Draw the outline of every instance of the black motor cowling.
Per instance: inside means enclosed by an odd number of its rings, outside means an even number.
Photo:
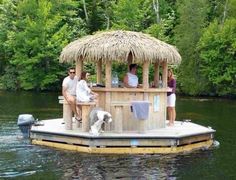
[[[35,121],[34,117],[30,114],[20,114],[18,117],[17,125],[18,125],[20,129],[23,134],[23,137],[29,137],[30,133],[31,126],[35,123]]]

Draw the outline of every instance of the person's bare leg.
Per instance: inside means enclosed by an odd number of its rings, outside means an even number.
[[[80,115],[78,116],[80,120],[81,118],[82,120],[82,108],[79,104],[79,106],[77,106],[77,108],[79,112],[78,114]]]
[[[69,103],[72,110],[75,116],[75,117],[79,117],[79,115],[76,109],[76,98],[72,96],[68,97],[68,103]]]
[[[78,108],[80,107],[76,105],[76,111],[78,115],[79,118],[82,118],[82,112],[80,108]]]
[[[174,107],[170,107],[170,124],[169,122],[170,126],[172,126],[174,125]]]
[[[99,103],[98,105],[98,99],[95,98],[94,100],[95,104],[95,107],[98,107]]]
[[[94,94],[93,96],[93,100],[91,101],[95,102],[95,107],[98,107],[99,103],[98,98],[98,94]]]
[[[174,106],[173,109],[173,123],[176,119],[176,111]]]
[[[75,116],[76,117],[80,116],[79,115],[76,109],[76,104],[75,103],[71,103],[70,105],[73,112],[74,112]]]
[[[167,107],[167,113],[169,122],[168,125],[169,127],[171,124],[171,107]]]

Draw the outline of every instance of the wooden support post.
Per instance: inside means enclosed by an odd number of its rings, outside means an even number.
[[[90,104],[84,104],[81,106],[82,112],[82,132],[89,132],[89,114],[91,106]]]
[[[81,75],[81,73],[83,70],[83,61],[79,59],[76,61],[76,75],[79,79]]]
[[[167,88],[167,84],[168,72],[168,68],[166,60],[165,62],[163,62],[162,68],[163,74],[162,78],[163,84],[163,88]],[[166,113],[166,108],[165,108],[163,113],[164,117],[163,121],[162,122],[164,125],[165,128]],[[163,102],[162,101],[163,107],[166,107],[167,101],[167,96],[165,96]]]
[[[115,120],[114,124],[115,128],[115,132],[120,133],[122,133],[123,129],[123,106],[121,105],[116,105],[115,108],[115,117],[114,122]]]
[[[66,102],[64,102],[63,105],[63,119],[65,123],[65,129],[68,130],[72,130],[72,111],[70,105]]]
[[[97,63],[97,83],[101,84],[102,80],[102,62],[100,59]]]
[[[80,79],[81,74],[83,70],[83,60],[79,59],[76,61],[76,76]],[[78,127],[80,126],[80,123],[77,121],[75,121],[75,126]]]
[[[149,61],[145,61],[143,65],[143,87],[144,89],[148,89],[149,87]],[[146,129],[145,120],[140,120],[138,123],[139,131],[140,133],[144,133]],[[146,101],[150,100],[149,99],[149,97],[148,93],[144,93],[144,95],[143,99]]]
[[[105,77],[106,75],[105,80],[106,78],[105,85],[107,89],[110,88],[111,88],[111,67],[112,69],[111,64],[111,63],[112,62],[108,61],[106,63],[106,68],[105,73],[106,71]],[[109,112],[110,112],[111,95],[111,92],[106,92],[105,99],[105,110]]]
[[[128,70],[128,73],[130,71],[129,68],[130,64],[132,64],[133,58],[133,56],[131,52],[130,52],[127,59],[128,63],[128,68],[127,66]]]
[[[154,87],[156,87],[157,88],[159,84],[159,63],[156,62],[154,65]]]
[[[143,87],[144,89],[148,89],[149,87],[149,61],[145,61],[143,65]],[[142,99],[147,100],[148,100],[148,93],[144,93],[144,98]]]
[[[168,70],[167,63],[165,60],[163,63],[162,69],[163,67],[162,72],[163,70],[162,82],[163,80],[163,88],[166,88],[167,86],[167,80],[168,76],[167,78],[168,74],[167,76]]]
[[[107,88],[111,88],[111,75],[112,65],[111,61],[107,61],[106,64],[105,69],[106,67],[105,72],[105,87]],[[105,95],[105,111],[110,112],[111,112],[111,106],[110,108],[111,100],[111,92],[106,92]],[[110,126],[110,125],[106,126],[105,125],[105,130],[108,131],[111,129]]]
[[[107,61],[106,63],[105,78],[106,79],[105,84],[106,88],[111,88],[111,67],[112,69],[111,65],[111,61]]]
[[[149,87],[149,61],[145,61],[143,64],[143,87],[144,89],[148,89]]]

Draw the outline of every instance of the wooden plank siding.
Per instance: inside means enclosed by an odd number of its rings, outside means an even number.
[[[131,90],[124,90],[121,88],[116,88],[117,90],[112,89],[111,91],[109,88],[106,92],[103,88],[93,88],[93,92],[94,91],[99,94],[99,107],[100,107],[106,110],[111,110],[109,111],[112,115],[113,121],[106,130],[115,131],[116,131],[115,126],[116,122],[115,121],[117,115],[116,110],[116,104],[119,103],[119,106],[122,106],[122,111],[123,116],[122,125],[122,131],[138,131],[156,129],[165,127],[166,113],[166,91],[162,92],[163,91],[157,91],[153,89],[155,91],[151,92],[141,91],[136,92]],[[135,120],[131,111],[131,102],[134,101],[143,101],[146,100],[150,102],[149,113],[149,119],[147,120]],[[159,96],[159,111],[155,112],[153,107],[154,101],[154,96]],[[148,93],[148,96],[145,96],[145,93]],[[108,96],[108,92],[107,91],[109,91],[110,96]],[[108,104],[110,104],[110,107],[108,108]]]
[[[101,138],[81,135],[74,136],[62,134],[55,134],[39,132],[31,132],[31,136],[30,134],[31,139],[37,139],[37,140],[53,142],[69,144],[77,145],[81,145],[91,147],[145,147],[171,147],[176,146],[174,147],[197,143],[210,140],[212,139],[211,133],[207,134],[203,134],[198,136],[192,136],[180,138],[171,138],[165,137],[167,138],[161,138],[157,136],[156,138],[152,137],[146,137],[144,138],[139,136],[123,137],[103,137]]]

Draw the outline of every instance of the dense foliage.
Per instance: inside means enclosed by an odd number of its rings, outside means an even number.
[[[182,58],[182,62],[180,66],[175,68],[179,91],[186,94],[195,95],[236,95],[236,60],[235,56],[236,44],[236,0],[0,0],[0,87],[8,89],[41,90],[56,90],[60,88],[62,79],[66,74],[66,69],[71,64],[60,64],[58,58],[63,47],[71,41],[85,35],[101,30],[116,29],[120,29],[145,32],[150,34],[155,37],[172,44],[178,48]],[[119,64],[114,64],[113,68],[118,72],[125,71],[125,67]],[[86,64],[85,68],[94,74],[94,67],[90,64]]]
[[[200,52],[200,64],[201,66],[200,71],[207,79],[210,87],[210,91],[214,93],[222,95],[226,95],[231,93],[236,95],[236,56],[235,52],[236,44],[236,19],[227,19],[223,25],[219,24],[215,21],[211,23],[204,33],[199,42],[198,48]]]

